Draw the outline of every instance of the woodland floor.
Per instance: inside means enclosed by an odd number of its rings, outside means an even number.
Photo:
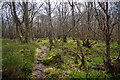
[[[51,51],[49,51],[49,41],[46,37],[45,39],[35,39],[35,41],[30,43],[31,44],[24,44],[14,41],[16,40],[2,39],[2,50],[3,68],[3,77],[4,79],[15,78],[23,78],[25,77],[30,79],[34,79],[55,78],[57,79],[70,78],[110,78],[114,77],[109,73],[109,71],[104,69],[103,57],[105,50],[105,44],[103,41],[99,40],[90,40],[91,42],[95,42],[97,43],[90,48],[87,48],[83,46],[82,47],[83,53],[85,57],[85,66],[81,66],[81,60],[78,58],[76,56],[71,50],[75,52],[77,52],[77,48],[76,41],[72,40],[71,38],[67,38],[67,42],[62,43],[62,42],[60,39],[56,41],[54,41],[54,46],[53,46]],[[118,54],[117,50],[118,51],[120,49],[116,42],[111,42],[111,53],[110,51],[112,63],[114,63],[115,59]],[[116,73],[115,76],[115,78],[119,78],[120,77],[120,73]],[[82,41],[79,42],[82,44]]]
[[[41,54],[44,54],[44,50],[48,49],[46,48],[48,47],[45,47],[41,45],[40,44],[41,49],[38,48],[36,49],[37,53],[36,51],[37,57],[35,60],[34,67],[33,71],[34,77],[31,78],[38,78],[36,79],[40,78],[43,79],[45,75],[44,75],[43,71],[44,71],[46,67],[41,63],[37,62],[40,61],[44,60],[42,59],[44,58],[40,58]]]

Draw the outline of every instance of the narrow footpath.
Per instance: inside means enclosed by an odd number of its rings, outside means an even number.
[[[41,63],[37,63],[41,60],[43,59],[41,58],[40,58],[43,53],[44,55],[44,50],[48,49],[46,48],[48,47],[45,47],[41,45],[40,44],[41,49],[39,49],[37,48],[38,53],[37,51],[36,55],[37,53],[37,57],[34,63],[34,67],[33,72],[34,77],[31,78],[34,79],[43,79],[45,75],[43,74],[43,70],[44,71],[46,67]]]

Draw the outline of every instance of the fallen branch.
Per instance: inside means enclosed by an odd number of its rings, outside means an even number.
[[[78,56],[80,60],[81,59],[83,58],[80,56],[81,55],[72,50],[71,50],[67,52],[72,52]]]

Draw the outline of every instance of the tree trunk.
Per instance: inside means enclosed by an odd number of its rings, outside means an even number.
[[[31,33],[32,41],[34,41],[34,36],[33,29],[31,29]]]
[[[3,17],[2,18],[2,38],[5,38],[5,27]]]
[[[51,51],[53,45],[53,41],[51,36],[49,34],[49,41],[50,45],[49,50]]]
[[[110,57],[110,37],[108,35],[106,38],[106,62],[110,63],[111,62]]]
[[[25,25],[26,29],[25,32],[24,43],[29,43],[29,37],[30,27],[29,22],[30,24],[29,20],[28,11],[28,2],[23,2],[24,10],[25,8],[24,15]]]
[[[27,29],[25,32],[24,43],[29,43],[29,31]]]
[[[19,29],[18,25],[16,23],[16,30],[18,37],[21,42],[23,42],[23,40],[20,32]]]
[[[12,32],[13,34],[11,27],[13,27],[9,25],[9,35],[10,39],[13,39],[13,35]]]
[[[49,30],[48,34],[49,32],[48,36],[50,45],[49,50],[51,50],[53,45],[53,40],[52,27],[51,14],[51,7],[50,0],[48,2],[49,13],[48,11],[49,23]]]
[[[16,32],[17,32],[17,34],[21,42],[23,42],[23,35],[21,35],[21,32],[22,30],[20,28],[21,28],[21,23],[20,22],[16,12],[15,2],[12,2],[13,10],[12,7],[10,6],[11,7],[11,12],[14,12],[12,13],[13,19],[16,24]],[[20,29],[20,30],[19,30]],[[21,30],[21,31],[20,31]]]
[[[118,2],[118,46],[120,47],[120,2]],[[120,56],[120,50],[119,48],[118,54],[119,52],[119,58]]]
[[[67,42],[67,35],[63,35],[63,42]]]
[[[85,64],[84,57],[84,55],[82,51],[82,46],[81,48],[80,43],[77,39],[77,43],[78,51],[79,49],[82,57],[81,61],[82,63],[83,66]]]
[[[76,33],[75,29],[76,30],[75,26],[75,22],[74,9],[74,3],[73,1],[71,6],[72,8],[72,20],[73,18],[72,22],[73,26],[71,27],[74,27],[72,31],[72,35],[74,41],[75,39],[75,31]]]

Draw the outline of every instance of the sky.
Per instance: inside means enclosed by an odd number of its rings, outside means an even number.
[[[106,2],[104,1],[115,2],[119,2],[120,0],[73,0],[75,2],[90,2],[99,1]],[[0,0],[0,1],[7,2],[11,1],[16,2],[23,1],[36,2],[44,2],[48,0]],[[54,2],[68,2],[68,0],[51,0],[49,1]],[[69,1],[73,1],[71,0],[69,0]]]
[[[116,2],[120,1],[120,0],[73,0],[75,2],[90,2],[99,1],[106,2],[104,1]],[[68,0],[51,0],[49,1],[54,2],[68,2]],[[37,2],[41,2],[42,1],[43,2],[48,0],[30,0],[30,2],[33,1]],[[69,0],[69,1],[73,1],[71,0]]]

